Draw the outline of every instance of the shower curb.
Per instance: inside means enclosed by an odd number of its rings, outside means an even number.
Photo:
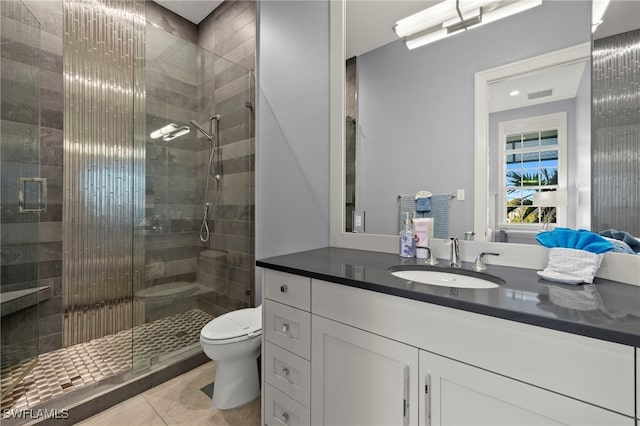
[[[128,372],[125,377],[110,378],[97,385],[108,388],[91,395],[83,395],[96,390],[95,388],[83,389],[51,402],[55,403],[56,407],[45,405],[35,407],[30,411],[47,410],[60,414],[55,418],[48,418],[24,420],[2,419],[3,426],[29,426],[33,425],[44,426],[54,426],[73,425],[131,398],[206,363],[212,361],[200,349],[198,352],[174,363],[134,377]],[[124,383],[113,383],[117,380],[124,380]]]

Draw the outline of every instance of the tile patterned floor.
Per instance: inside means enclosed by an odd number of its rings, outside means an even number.
[[[15,388],[0,401],[0,409],[29,409],[51,399],[107,378],[130,370],[135,363],[136,366],[156,362],[162,357],[190,346],[199,345],[199,333],[203,326],[214,317],[198,309],[194,309],[186,312],[168,317],[112,335],[40,355],[37,364]],[[6,383],[12,379],[12,372],[10,368],[5,368],[0,373],[0,380]],[[135,342],[132,347],[132,336]]]
[[[114,425],[141,426],[185,425],[194,426],[204,425],[213,426],[258,426],[260,422],[260,398],[256,400],[238,408],[230,410],[219,411],[212,406],[210,397],[205,394],[201,389],[212,382],[215,376],[215,362],[211,361],[201,366],[104,411],[78,424],[84,426],[110,426]]]

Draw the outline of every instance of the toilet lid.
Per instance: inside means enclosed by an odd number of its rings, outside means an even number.
[[[262,320],[261,316],[262,308],[260,306],[256,308],[248,308],[230,312],[222,315],[212,320],[204,326],[201,332],[201,338],[207,340],[216,341],[252,337],[261,333],[262,325]]]

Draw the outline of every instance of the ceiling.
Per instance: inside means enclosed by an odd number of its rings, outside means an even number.
[[[640,28],[640,1],[636,0],[612,0],[607,8],[601,25],[599,25],[594,35],[594,38],[602,38]]]
[[[198,24],[223,2],[223,0],[154,0],[154,2],[160,5],[195,24]]]
[[[489,85],[489,109],[490,113],[568,99],[575,98],[588,60],[545,69],[497,82]],[[529,100],[529,95],[548,91],[552,93]],[[510,95],[517,90],[518,94]]]
[[[442,0],[383,0],[367,1],[347,0],[345,9],[346,33],[346,59],[359,55],[399,39],[393,30],[395,24],[398,20],[430,7]]]

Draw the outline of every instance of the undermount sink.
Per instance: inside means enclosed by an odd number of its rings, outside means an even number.
[[[393,275],[399,278],[410,281],[439,286],[469,289],[486,289],[498,287],[505,283],[502,279],[488,274],[462,269],[424,265],[401,265],[388,268],[388,271]]]

